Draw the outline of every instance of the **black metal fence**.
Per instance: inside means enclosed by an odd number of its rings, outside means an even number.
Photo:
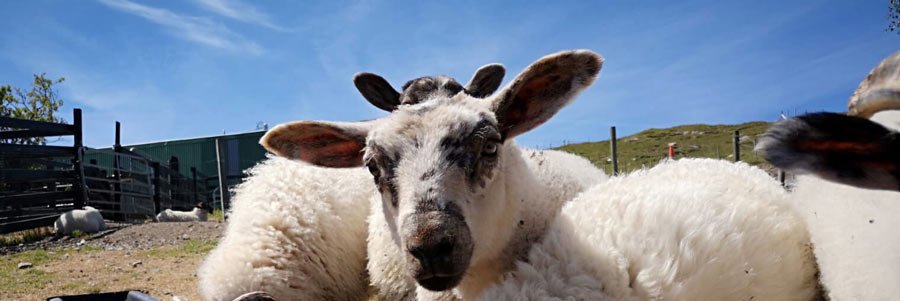
[[[23,120],[0,116],[0,139],[7,140],[38,137],[63,136],[73,136],[73,146],[27,145],[0,143],[0,234],[52,224],[59,213],[84,206],[88,198],[82,164],[83,154],[81,109],[74,109],[73,124],[63,124]]]
[[[55,136],[74,136],[73,146],[61,146],[0,144],[0,234],[51,225],[60,213],[87,205],[100,209],[105,219],[121,221],[148,218],[165,209],[188,210],[199,202],[212,203],[216,178],[204,175],[191,168],[192,173],[189,177],[179,173],[177,157],[166,163],[158,162],[147,156],[124,149],[120,146],[118,132],[115,146],[110,150],[86,149],[82,143],[81,110],[75,108],[73,125],[31,121],[0,117],[0,139],[8,139]]]
[[[155,161],[145,155],[120,148],[110,150],[87,149],[85,156],[88,162],[84,164],[86,184],[89,192],[88,204],[102,211],[106,219],[121,220],[146,217],[165,209],[188,210],[199,202],[210,202],[210,177],[197,172],[192,168],[192,175],[186,176],[178,173],[177,160],[170,160],[168,164]]]

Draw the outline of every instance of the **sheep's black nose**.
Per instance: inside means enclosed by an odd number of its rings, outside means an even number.
[[[424,270],[430,272],[435,276],[448,276],[447,274],[452,272],[453,268],[452,255],[454,248],[454,243],[447,239],[443,239],[435,243],[426,243],[408,246],[408,250],[411,255],[418,260]]]

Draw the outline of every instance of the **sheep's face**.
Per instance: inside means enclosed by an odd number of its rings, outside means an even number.
[[[535,128],[550,118],[592,82],[599,72],[602,61],[599,55],[588,51],[567,51],[545,57],[531,65],[503,90],[489,98],[477,98],[464,93],[429,93],[419,104],[399,106],[389,117],[374,121],[350,123],[304,121],[279,125],[268,132],[261,142],[267,149],[278,155],[328,167],[353,167],[365,165],[372,174],[381,196],[383,211],[395,240],[403,250],[408,273],[424,288],[432,290],[448,290],[458,285],[472,264],[487,261],[499,255],[515,226],[514,222],[505,223],[499,218],[520,200],[509,200],[506,193],[520,183],[500,180],[504,167],[522,159],[507,155],[515,148],[511,138]]]
[[[384,214],[406,258],[408,272],[425,288],[437,291],[457,286],[475,253],[480,253],[485,245],[498,238],[501,229],[485,226],[491,217],[478,213],[503,211],[507,203],[490,199],[490,186],[498,168],[502,141],[500,131],[489,102],[461,94],[453,98],[429,99],[427,103],[414,106],[402,106],[370,131],[366,144],[364,162],[373,176],[381,194]]]

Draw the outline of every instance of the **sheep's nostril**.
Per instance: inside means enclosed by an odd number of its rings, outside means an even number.
[[[423,269],[428,270],[435,268],[435,265],[445,265],[449,263],[454,247],[453,242],[447,241],[441,241],[434,244],[426,244],[408,247],[408,251],[413,257],[417,259],[422,266]]]
[[[453,250],[454,246],[452,242],[444,240],[440,242],[433,247],[431,251],[432,257],[437,258],[445,258],[449,257]]]
[[[422,247],[420,246],[415,246],[408,248],[408,252],[415,258],[420,261],[423,261],[425,258],[425,253]]]

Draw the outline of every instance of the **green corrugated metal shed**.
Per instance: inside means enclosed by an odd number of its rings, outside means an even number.
[[[258,143],[265,131],[255,131],[242,133],[154,142],[122,146],[123,148],[144,154],[164,164],[168,163],[171,157],[178,157],[179,171],[182,175],[191,176],[191,166],[196,167],[198,172],[206,176],[218,176],[215,140],[219,138],[222,142],[222,160],[225,162],[223,172],[228,178],[242,176],[242,172],[265,159],[266,150]]]

